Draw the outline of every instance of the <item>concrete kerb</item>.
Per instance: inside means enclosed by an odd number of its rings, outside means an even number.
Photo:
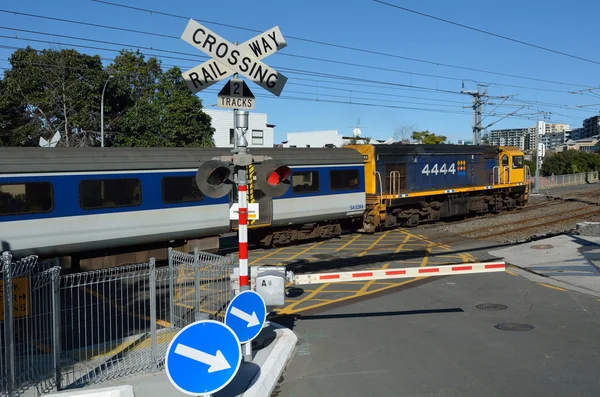
[[[275,388],[291,357],[298,340],[298,338],[292,330],[271,321],[269,324],[278,330],[276,332],[280,333],[276,344],[263,364],[259,373],[255,375],[251,382],[252,386],[241,395],[245,397],[265,397],[271,395]]]
[[[556,280],[552,278],[536,272],[530,269],[521,267],[508,262],[505,262],[507,266],[510,266],[512,271],[513,271],[521,276],[525,277],[534,282],[542,283],[565,289],[571,291],[591,295],[595,297],[600,298],[600,293],[595,291],[573,285],[571,284]]]
[[[78,397],[134,397],[133,387],[130,385],[121,385],[123,386],[118,386],[96,389],[83,390],[64,392],[50,394],[47,396],[67,397],[71,396],[73,397],[77,396]]]

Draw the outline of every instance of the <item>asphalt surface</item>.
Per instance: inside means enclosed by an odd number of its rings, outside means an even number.
[[[273,396],[289,397],[310,396],[412,396],[597,396],[600,389],[600,302],[594,297],[530,281],[521,270],[514,269],[506,273],[480,274],[428,279],[426,283],[375,298],[356,301],[343,306],[281,318],[300,337],[296,350]],[[478,304],[500,304],[508,307],[503,310],[484,310],[477,308]],[[524,331],[502,330],[501,324],[520,324]]]

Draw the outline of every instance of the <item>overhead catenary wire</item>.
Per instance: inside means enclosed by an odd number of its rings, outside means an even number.
[[[557,54],[576,59],[591,63],[600,65],[600,62],[586,58],[566,53],[516,39],[484,30],[462,24],[448,20],[424,13],[409,9],[408,8],[385,2],[380,0],[373,0],[374,2],[379,3],[398,9],[440,21],[475,31],[500,38],[506,40],[546,51]]]
[[[379,84],[385,84],[395,86],[399,86],[403,88],[414,88],[420,90],[429,90],[434,91],[437,93],[448,93],[460,95],[460,93],[453,91],[433,89],[431,88],[410,86],[397,83],[363,79],[358,79],[354,77],[337,75],[315,72],[310,72],[293,69],[282,68],[282,69],[291,73],[302,73],[310,75],[315,75],[320,77],[341,79],[355,81],[364,81]],[[67,44],[75,47],[80,46],[84,48],[90,48],[116,52],[120,52],[120,50],[110,49],[99,47],[84,46],[76,44]],[[36,41],[47,43],[53,43],[48,41],[42,40],[23,38],[15,38],[11,36],[4,36],[0,35],[0,39],[2,37],[13,39]],[[184,58],[163,56],[166,58],[181,59],[188,61],[195,61],[195,60]],[[584,109],[573,109],[571,110],[586,112],[591,112]],[[208,59],[208,57],[199,56],[199,57]],[[574,116],[564,116],[567,117],[576,117]],[[323,96],[327,96],[324,93]]]
[[[318,98],[310,98],[295,96],[283,95],[274,99],[271,95],[261,94],[255,94],[256,97],[272,100],[277,99],[308,102],[314,102],[336,104],[385,108],[411,110],[435,113],[462,115],[471,114],[463,110],[436,109],[434,108],[421,108],[377,103],[379,104],[353,101],[346,101]],[[218,93],[220,90],[211,88],[204,90],[204,92],[214,94]],[[516,118],[528,120],[533,118],[519,115],[512,115],[511,118]],[[505,113],[495,113],[494,116],[501,116],[506,115]],[[0,69],[9,70],[9,68],[1,67]]]
[[[589,86],[554,81],[516,75],[468,67],[449,64],[441,62],[426,60],[377,51],[370,50],[362,48],[349,46],[317,40],[300,37],[286,34],[285,37],[289,39],[338,48],[388,57],[407,60],[439,66],[504,76],[563,85],[568,85],[584,87]],[[181,19],[190,19],[191,17],[144,8],[127,5],[101,0],[93,0],[91,1],[112,6],[160,15]],[[240,26],[202,19],[194,18],[196,20],[202,22],[230,28],[258,33],[262,33],[262,31],[255,29]],[[138,31],[138,33],[153,34],[149,32],[142,32]]]
[[[137,47],[141,49],[150,50],[180,55],[189,55],[189,53],[177,51],[162,49],[154,47],[149,47],[92,39],[69,35],[58,34],[4,26],[0,26],[0,29],[22,32],[39,35],[47,36],[51,36],[83,41],[127,47]],[[381,67],[341,61],[332,60],[321,58],[289,54],[277,54],[280,55],[289,56],[319,61],[324,62],[377,70],[387,71],[402,74],[428,77],[456,81],[463,81],[469,79],[429,74]],[[501,86],[539,91],[543,91],[561,93],[569,93],[569,90],[561,90],[545,88],[526,86],[498,83],[488,83],[486,84],[495,84]],[[580,87],[588,87],[581,85],[576,85]],[[209,59],[208,56],[203,58]],[[276,65],[273,66],[280,68]]]
[[[342,76],[322,73],[309,71],[303,71],[296,69],[281,68],[283,70],[289,70],[299,74],[303,74],[317,76],[324,78],[339,79],[343,79],[349,81],[360,81],[371,82],[375,84],[383,84],[402,87],[415,90],[425,90],[438,93],[461,94],[455,91],[434,89],[435,88],[423,87],[372,80],[362,79],[358,79],[348,76]],[[516,86],[520,88],[528,88],[538,90],[542,90],[558,92],[564,92],[557,90],[550,90],[539,88],[535,88]],[[85,40],[97,42],[101,41],[70,36],[76,40]],[[134,47],[145,48],[144,47],[128,45],[124,45],[117,43],[112,43],[108,42],[107,44],[112,45],[129,46]],[[151,48],[149,49],[161,52],[166,52],[177,53],[172,51]],[[419,75],[418,73],[404,72],[406,71],[389,70],[392,71],[396,71],[401,73],[405,73]],[[424,98],[421,99],[442,102],[443,100]],[[333,88],[321,86],[317,86],[316,88],[325,89],[335,89]],[[445,78],[445,76],[425,75],[429,77]],[[95,47],[97,49],[109,51],[116,51],[111,49],[104,49]],[[32,32],[35,34],[47,34],[43,32]],[[330,82],[328,83],[347,84],[351,84],[349,83]],[[136,31],[139,33],[152,34],[148,32]],[[376,100],[369,98],[355,98],[359,99]],[[552,82],[558,84],[570,84],[568,83]],[[583,109],[572,109],[578,111],[586,111]],[[354,65],[356,66],[371,67],[366,65]],[[184,58],[169,57],[173,59],[182,59]],[[174,36],[161,35],[165,37],[172,37]],[[325,59],[319,59],[317,60],[329,61]],[[14,30],[14,28],[6,28],[10,30]],[[15,37],[9,37],[6,38],[15,39]],[[385,87],[388,88],[393,89],[396,87]],[[85,22],[80,22],[76,21],[76,22],[86,24]],[[293,54],[285,54],[288,55],[297,56]],[[190,59],[185,59],[189,61],[195,61]],[[456,78],[450,78],[456,80],[461,80]],[[354,91],[345,89],[344,91]],[[189,55],[186,53],[178,53],[182,54]],[[167,56],[160,55],[160,57],[165,57]],[[81,45],[72,45],[76,47]],[[37,41],[30,39],[24,39],[28,40]],[[115,27],[107,27],[111,29]],[[306,57],[310,59],[314,57]],[[305,79],[309,81],[313,79]],[[302,93],[306,95],[310,93]],[[208,59],[208,56],[203,58]],[[61,35],[55,35],[59,37]],[[587,86],[579,85],[583,87]],[[563,106],[557,105],[563,108]],[[87,47],[90,48],[95,48],[93,47]],[[344,90],[342,89],[336,89],[339,90]]]

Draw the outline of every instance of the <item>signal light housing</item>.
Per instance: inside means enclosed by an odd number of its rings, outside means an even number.
[[[292,174],[292,170],[279,160],[266,160],[255,168],[256,179],[256,183],[260,190],[268,196],[273,197],[278,197],[286,193],[291,183],[290,179]]]
[[[233,181],[230,179],[231,171],[229,167],[226,163],[216,160],[209,160],[201,165],[198,170],[196,176],[197,185],[201,192],[205,195],[212,198],[219,198],[228,194],[233,186]]]

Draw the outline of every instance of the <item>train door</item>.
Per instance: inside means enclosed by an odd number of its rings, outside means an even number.
[[[506,184],[510,183],[511,179],[511,170],[509,165],[510,163],[510,158],[509,154],[505,152],[501,152],[500,155],[498,171],[498,179],[495,181],[500,184]]]
[[[247,196],[248,202],[248,227],[252,228],[270,226],[272,223],[272,197],[266,196],[262,190],[261,191],[254,182],[254,165],[252,164],[247,166],[246,175],[248,190]],[[258,204],[258,220],[251,211],[255,206],[251,204]],[[238,202],[237,190],[231,195],[232,199],[232,204]],[[234,230],[238,228],[238,222],[237,219],[231,221],[231,226]]]

